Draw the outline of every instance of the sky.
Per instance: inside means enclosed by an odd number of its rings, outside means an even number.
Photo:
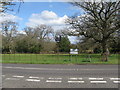
[[[74,6],[69,3],[65,2],[27,2],[21,3],[19,13],[18,11],[19,5],[20,3],[18,2],[14,3],[17,5],[13,6],[12,5],[12,9],[14,9],[14,11],[13,12],[9,12],[6,14],[5,14],[4,18],[2,17],[0,17],[0,22],[4,21],[5,20],[11,20],[15,21],[19,23],[19,27],[18,30],[21,31],[27,26],[31,27],[35,27],[37,25],[44,24],[52,26],[55,30],[57,30],[61,29],[65,27],[65,20],[70,17],[75,15],[76,14],[83,14],[83,10],[81,10],[81,9]],[[74,40],[73,36],[72,39]]]
[[[30,26],[32,21],[33,21],[33,24],[36,24],[38,21],[41,25],[43,21],[46,24],[50,24],[50,22],[54,22],[53,24],[57,23],[55,24],[60,23],[57,25],[61,25],[63,23],[62,20],[62,19],[66,19],[68,17],[75,15],[77,13],[81,13],[79,9],[75,7],[73,7],[70,3],[62,2],[24,2],[26,3],[22,3],[20,9],[19,13],[17,13],[19,5],[20,4],[17,4],[15,9],[13,6],[15,14],[13,15],[20,17],[18,18],[23,18],[21,19],[23,20],[19,21],[20,25],[21,28],[19,29],[21,29],[25,27],[25,26],[29,24]]]

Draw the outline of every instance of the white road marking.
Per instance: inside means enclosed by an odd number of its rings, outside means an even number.
[[[14,75],[13,77],[19,78],[23,78],[25,76],[20,76]]]
[[[3,68],[16,69],[27,69],[32,70],[30,69],[35,70],[59,70],[72,71],[85,70],[89,71],[90,70],[94,70],[92,71],[97,70],[97,71],[100,70],[111,70],[109,71],[114,70],[119,70],[117,69],[70,69],[60,68],[62,69],[56,68],[34,68],[22,67],[3,67]]]
[[[8,69],[12,68],[21,69],[25,69],[22,67],[2,67],[5,68],[10,68]]]
[[[84,83],[84,81],[68,81],[68,83]]]
[[[117,83],[116,84],[120,83],[120,81],[113,81],[113,83]]]
[[[21,79],[13,78],[7,78],[4,80],[19,80]]]
[[[5,77],[5,75],[2,75],[2,77]]]
[[[68,79],[75,80],[79,80],[77,79],[82,80],[82,78],[70,78]]]
[[[92,83],[102,83],[100,84],[104,83],[107,83],[107,81],[89,81]]]
[[[75,69],[65,69],[53,68],[33,68],[21,67],[3,67],[3,68],[16,69],[27,69],[40,70],[77,70]]]
[[[63,79],[61,78],[53,78],[49,77],[48,79]]]
[[[89,80],[103,80],[103,78],[89,78]]]
[[[120,80],[120,78],[110,78],[110,80]]]
[[[46,80],[46,82],[50,82],[61,83],[63,81],[58,81],[50,80]]]
[[[36,82],[40,82],[40,80],[36,79],[26,79],[26,81],[31,81]]]
[[[38,79],[40,77],[29,76],[29,78],[34,78]]]

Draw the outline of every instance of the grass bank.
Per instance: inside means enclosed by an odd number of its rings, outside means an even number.
[[[99,61],[101,60],[101,55],[99,54],[84,54],[74,55],[70,56],[69,54],[2,54],[2,59],[1,63],[16,63],[31,64],[118,64],[118,54],[111,54],[109,57],[109,61],[107,62],[103,62]],[[90,60],[92,62],[86,62]]]

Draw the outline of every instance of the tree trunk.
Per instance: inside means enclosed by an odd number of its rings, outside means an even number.
[[[103,42],[102,45],[102,61],[107,62],[108,60],[109,52],[106,42]]]
[[[9,46],[9,53],[12,54],[12,51],[10,43]]]

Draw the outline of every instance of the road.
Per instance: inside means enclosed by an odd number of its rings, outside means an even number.
[[[33,64],[2,64],[2,87],[5,88],[118,88],[118,86],[120,83],[120,78],[118,78],[118,65],[55,65]]]

